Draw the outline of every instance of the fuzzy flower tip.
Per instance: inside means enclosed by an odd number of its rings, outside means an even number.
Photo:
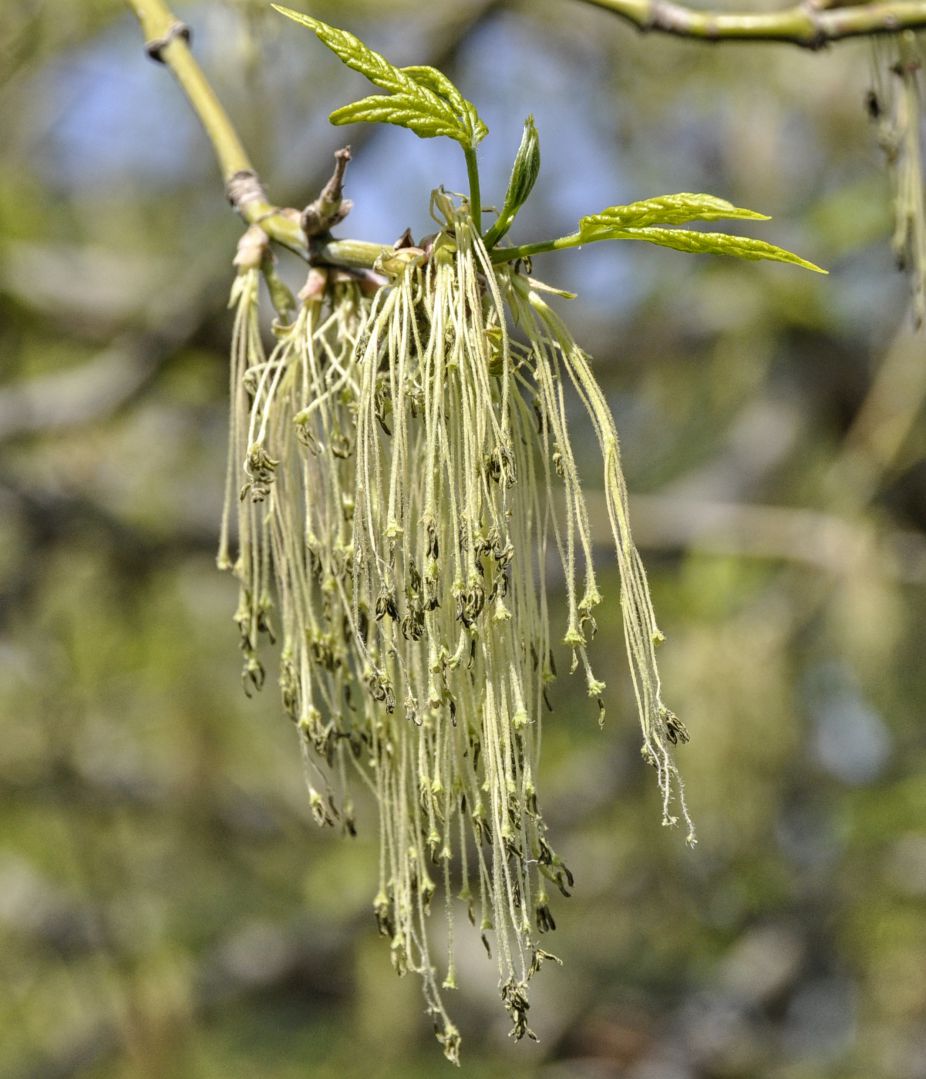
[[[380,815],[380,879],[373,910],[398,972],[417,972],[445,1055],[457,1061],[460,1038],[445,1009],[442,990],[454,986],[454,896],[463,900],[498,963],[500,992],[516,1038],[527,1036],[528,983],[547,954],[538,942],[554,926],[547,889],[570,893],[572,874],[551,846],[535,788],[547,684],[555,676],[547,590],[548,555],[559,556],[566,582],[566,616],[560,632],[601,711],[604,685],[593,673],[587,651],[601,597],[595,578],[588,516],[567,427],[566,392],[570,385],[583,403],[601,447],[608,510],[622,582],[621,601],[631,673],[643,725],[643,756],[656,768],[666,823],[688,815],[670,748],[688,733],[662,702],[653,646],[659,638],[642,563],[631,539],[616,429],[586,357],[543,297],[544,287],[514,267],[493,265],[465,205],[438,191],[433,200],[441,230],[427,253],[414,248],[380,267],[389,282],[370,298],[350,279],[316,270],[293,322],[276,328],[276,345],[266,353],[258,327],[258,269],[243,264],[235,281],[228,489],[219,558],[240,580],[239,624],[246,690],[263,684],[260,640],[281,634],[280,682],[283,704],[300,734],[315,819],[354,832],[351,783],[357,780],[375,795]],[[438,890],[448,919],[448,955],[442,964],[433,957],[426,921]],[[237,554],[229,553],[237,508]]]

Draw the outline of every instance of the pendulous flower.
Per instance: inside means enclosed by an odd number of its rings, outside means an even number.
[[[284,707],[297,727],[305,757],[312,813],[320,824],[355,830],[351,785],[358,780],[379,803],[380,869],[374,912],[398,973],[417,972],[445,1054],[456,1060],[460,1038],[445,1009],[442,990],[454,986],[454,896],[462,899],[498,964],[500,992],[516,1038],[534,1035],[527,1024],[528,983],[546,957],[539,939],[554,926],[549,890],[569,894],[573,875],[552,848],[536,787],[542,726],[555,644],[565,642],[603,716],[604,683],[593,674],[587,650],[602,597],[596,581],[588,516],[567,425],[567,392],[577,393],[601,446],[608,508],[622,581],[621,601],[630,665],[642,719],[644,756],[657,769],[666,823],[675,823],[674,804],[694,836],[670,748],[688,734],[662,702],[654,649],[660,638],[641,561],[631,539],[616,428],[587,358],[542,295],[547,290],[517,263],[494,264],[465,202],[438,190],[432,208],[441,230],[425,247],[401,247],[377,266],[384,283],[371,297],[349,273],[314,268],[293,321],[276,325],[276,345],[266,353],[257,325],[258,256],[242,257],[235,282],[229,491],[219,564],[230,567],[228,516],[238,499],[238,552],[233,567],[242,587],[238,614],[246,688],[262,684],[259,640],[281,631],[280,684]],[[566,624],[551,631],[546,562],[553,553],[562,562],[566,593]],[[439,965],[428,938],[428,914],[439,890],[448,922],[449,955]]]

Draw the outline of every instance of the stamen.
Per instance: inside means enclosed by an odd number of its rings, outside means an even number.
[[[230,516],[239,484],[237,575],[241,583],[240,628],[247,684],[258,689],[263,679],[258,647],[273,634],[271,590],[282,632],[280,686],[284,707],[297,726],[306,761],[310,806],[318,823],[355,830],[349,778],[356,775],[379,803],[380,869],[374,914],[398,972],[417,972],[445,1054],[456,1060],[460,1037],[444,1009],[441,992],[456,985],[451,878],[459,872],[461,898],[478,895],[482,939],[498,965],[500,991],[516,1037],[534,1036],[526,1021],[529,981],[549,954],[538,947],[539,935],[555,928],[545,881],[568,896],[573,876],[550,845],[535,784],[548,686],[554,675],[546,586],[549,550],[558,552],[565,579],[567,614],[561,630],[603,719],[604,684],[594,677],[587,652],[600,595],[594,572],[589,520],[568,429],[566,391],[571,384],[586,409],[601,446],[607,502],[621,577],[625,633],[647,757],[656,767],[666,823],[674,801],[690,826],[681,784],[668,750],[688,736],[681,722],[662,704],[653,648],[658,635],[644,571],[631,539],[616,430],[586,358],[540,293],[540,286],[510,266],[494,266],[465,207],[439,191],[431,203],[442,230],[427,250],[402,245],[380,268],[388,283],[370,298],[353,279],[315,268],[292,323],[277,328],[277,344],[266,354],[257,325],[258,270],[243,267],[235,283],[230,460],[219,562],[231,568]],[[427,918],[437,886],[443,887],[448,930],[447,974],[439,979],[427,936]],[[510,341],[509,319],[523,328],[528,344]],[[565,493],[565,514],[556,513],[554,489]]]

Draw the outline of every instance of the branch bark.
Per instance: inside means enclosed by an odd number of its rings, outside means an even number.
[[[851,6],[830,6],[823,0],[807,0],[779,12],[726,12],[694,9],[670,0],[583,0],[611,12],[636,26],[642,32],[658,32],[679,37],[709,42],[744,41],[786,43],[816,51],[834,41],[852,37],[894,34],[902,30],[926,27],[926,0],[888,0]]]
[[[213,147],[230,202],[248,224],[257,224],[275,241],[304,257],[308,255],[297,213],[277,207],[269,201],[255,169],[232,123],[189,47],[190,31],[171,11],[163,0],[126,0],[141,24],[149,56],[170,68],[200,120]]]
[[[232,122],[190,50],[190,31],[173,13],[164,0],[125,0],[141,24],[148,54],[171,70],[202,124],[215,152],[230,202],[248,224],[259,225],[271,240],[286,247],[307,261],[332,264],[351,269],[369,269],[379,257],[392,253],[390,247],[361,241],[318,238],[318,242],[308,245],[296,210],[278,207],[271,202]],[[473,23],[495,7],[498,0],[485,0],[475,6]]]

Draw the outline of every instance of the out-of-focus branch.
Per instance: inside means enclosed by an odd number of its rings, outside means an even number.
[[[873,381],[848,433],[841,453],[828,476],[828,484],[834,500],[840,507],[860,511],[871,503],[886,478],[897,470],[907,444],[926,403],[926,365],[923,361],[922,335],[912,328],[912,318],[904,321],[879,365]]]
[[[136,315],[139,328],[124,331],[93,359],[79,366],[6,386],[0,390],[0,442],[22,437],[55,433],[106,418],[144,389],[166,361],[196,333],[201,323],[203,310],[211,309],[219,299],[199,270],[188,273],[168,288],[152,289],[152,300]],[[190,296],[198,296],[199,302],[191,303]]]
[[[727,12],[694,9],[670,0],[585,0],[632,23],[643,33],[652,31],[705,42],[750,41],[786,43],[814,50],[835,41],[851,37],[893,34],[903,30],[926,27],[926,2],[922,0],[893,0],[848,6],[831,6],[823,0],[806,0],[780,12]]]
[[[865,560],[885,577],[906,583],[926,584],[926,541],[918,532],[899,530],[881,534],[861,523],[825,513],[798,508],[700,500],[681,500],[674,496],[637,495],[630,499],[635,539],[642,549],[684,551],[691,548],[719,555],[765,559],[811,567],[841,577],[856,571]],[[609,535],[603,497],[586,492],[594,540],[606,543]]]
[[[126,333],[101,352],[95,359],[72,369],[39,377],[6,388],[0,395],[0,442],[23,436],[55,433],[107,417],[142,390],[173,351],[177,341],[164,342],[149,334]]]
[[[205,1021],[237,1001],[257,1001],[268,993],[298,986],[301,996],[329,1003],[348,994],[347,981],[336,972],[347,969],[345,961],[351,943],[367,915],[358,911],[347,925],[315,924],[302,918],[280,925],[255,920],[234,925],[226,936],[216,941],[191,973],[189,1014]],[[124,1036],[106,1008],[108,994],[96,993],[88,1005],[89,1018],[82,1032],[69,1040],[62,1036],[49,1055],[17,1072],[18,1079],[69,1079],[92,1066],[110,1062],[124,1047]]]

